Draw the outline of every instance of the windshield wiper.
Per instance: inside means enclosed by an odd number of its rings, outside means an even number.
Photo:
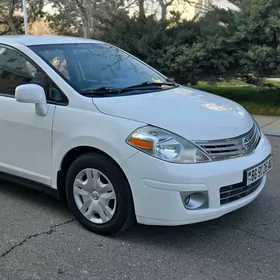
[[[89,95],[102,94],[106,95],[107,94],[114,94],[112,95],[120,93],[121,89],[109,87],[99,87],[101,88],[92,89],[88,89],[81,91],[81,94],[84,95]]]
[[[162,86],[167,85],[165,86],[170,86],[174,87],[178,86],[175,83],[166,81],[167,82],[144,82],[140,84],[135,85],[123,88],[106,87],[102,87],[94,89],[88,89],[81,91],[82,96],[83,95],[109,95],[114,95],[118,94],[135,90],[153,90],[162,89]]]
[[[176,84],[172,82],[167,81],[165,82],[144,82],[140,84],[135,85],[123,88],[122,90],[121,88],[121,92],[127,91],[135,89],[141,89],[146,90],[148,86],[149,87],[153,87],[155,86],[161,89],[164,85],[168,86],[172,86],[176,87],[177,86]]]

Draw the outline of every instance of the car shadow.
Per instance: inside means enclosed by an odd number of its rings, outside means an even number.
[[[262,230],[269,230],[269,226],[262,220],[266,214],[262,212],[261,206],[264,205],[262,201],[266,199],[264,194],[262,198],[258,198],[250,204],[223,216],[209,221],[181,226],[163,227],[165,226],[154,226],[136,225],[128,231],[124,232],[114,238],[124,242],[142,243],[161,246],[165,243],[165,246],[180,247],[185,245],[191,248],[195,246],[203,248],[203,244],[208,247],[212,244],[216,248],[218,243],[220,247],[232,242],[236,242],[236,244],[240,244],[252,238],[262,238]],[[242,242],[238,240],[243,238]]]
[[[158,226],[148,226],[135,224],[134,226],[127,231],[108,237],[109,239],[118,240],[123,242],[142,243],[162,246],[163,244],[167,245],[169,244],[181,246],[184,244],[191,244],[192,240],[196,245],[198,241],[203,243],[204,241],[211,242],[211,240],[215,243],[218,237],[219,238],[223,239],[234,231],[244,231],[244,227],[246,230],[246,224],[250,218],[252,211],[258,210],[258,198],[253,203],[240,209],[226,215],[220,218],[205,222],[183,226],[168,227]],[[0,197],[5,195],[24,202],[23,204],[27,202],[34,205],[34,208],[39,207],[45,208],[61,216],[69,217],[69,211],[66,204],[49,195],[20,185],[11,183],[4,180],[0,180]],[[91,234],[88,230],[84,228],[84,234]],[[80,227],[83,227],[76,222],[75,224]]]
[[[223,233],[237,229],[244,224],[242,217],[237,224],[232,224],[233,217],[239,216],[243,216],[245,212],[250,212],[250,206],[245,207],[245,208],[237,210],[233,213],[230,213],[219,218],[212,220],[195,224],[191,224],[182,226],[173,226],[169,227],[161,226],[152,226],[140,225],[136,224],[133,228],[123,233],[115,238],[125,241],[131,240],[132,241],[140,241],[138,242],[149,240],[153,242],[160,243],[164,240],[171,240],[176,243],[181,241],[183,239],[191,241],[195,239],[197,243],[197,238],[203,238],[204,237],[209,240],[213,237],[217,237]]]
[[[35,207],[45,207],[50,209],[53,211],[61,213],[68,213],[68,209],[66,204],[54,197],[50,195],[44,193],[38,190],[38,191],[25,186],[7,181],[3,179],[0,179],[0,196],[5,195],[13,199],[17,199],[26,202],[30,202],[28,203],[34,204]]]

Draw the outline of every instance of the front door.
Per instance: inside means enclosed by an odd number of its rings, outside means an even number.
[[[38,116],[35,111],[35,104],[30,104],[20,103],[15,100],[15,88],[19,85],[31,83],[44,86],[45,80],[45,75],[27,58],[15,49],[0,45],[0,172],[27,178],[47,185],[51,185],[51,168],[52,146],[52,126],[55,109],[55,105],[48,104],[49,109],[46,116]]]

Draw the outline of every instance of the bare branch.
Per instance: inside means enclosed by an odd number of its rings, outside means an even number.
[[[136,0],[133,1],[129,3],[125,6],[124,5],[124,9],[128,9],[132,7],[134,4],[136,6],[138,1]]]
[[[171,4],[175,1],[173,0],[169,0],[171,1],[166,2],[166,6],[168,6],[173,5]]]

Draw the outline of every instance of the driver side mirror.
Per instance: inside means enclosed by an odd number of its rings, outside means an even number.
[[[25,103],[31,103],[35,104],[35,110],[37,115],[42,116],[46,116],[47,114],[48,108],[46,100],[46,95],[44,90],[41,86],[34,84],[24,84],[26,85],[21,85],[16,88],[15,93],[15,97],[18,102]]]

